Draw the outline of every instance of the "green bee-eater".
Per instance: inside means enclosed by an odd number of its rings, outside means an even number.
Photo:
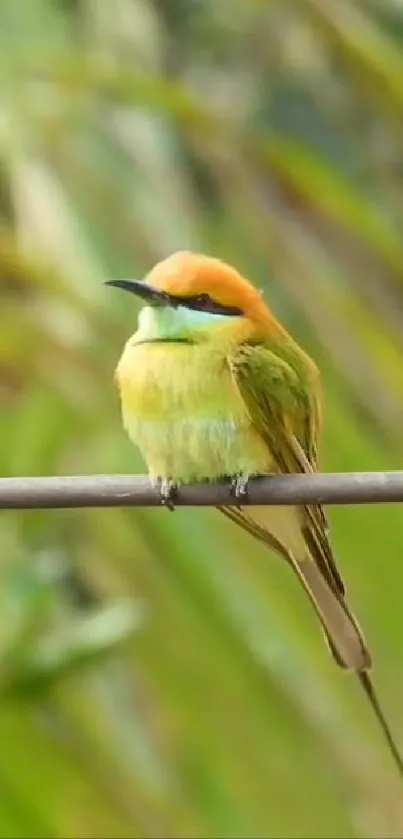
[[[321,422],[319,370],[271,313],[260,292],[234,269],[216,258],[180,251],[155,266],[143,282],[128,280],[110,281],[142,298],[146,304],[140,311],[137,330],[127,342],[116,371],[125,429],[146,460],[151,479],[158,484],[164,500],[171,504],[172,489],[178,484],[232,477],[239,506],[218,508],[228,517],[282,556],[297,574],[321,622],[331,652],[339,666],[356,672],[377,716],[402,775],[403,763],[378,703],[369,674],[371,658],[362,633],[347,604],[344,587],[330,545],[326,518],[322,506],[241,507],[249,476],[273,473],[309,473],[316,470]]]

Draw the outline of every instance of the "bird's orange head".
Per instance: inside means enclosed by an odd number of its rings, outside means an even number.
[[[249,323],[250,331],[265,333],[278,325],[264,301],[261,293],[235,269],[219,259],[187,251],[179,251],[155,265],[143,281],[115,280],[108,283],[130,290],[153,305],[183,306],[197,311],[243,319],[245,326]]]

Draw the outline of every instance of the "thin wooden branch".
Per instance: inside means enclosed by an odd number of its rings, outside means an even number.
[[[93,475],[85,476],[0,478],[0,509],[26,509],[133,506],[158,506],[161,500],[146,476],[116,475]],[[241,503],[260,505],[325,504],[355,504],[403,502],[403,470],[390,472],[334,473],[307,475],[274,475],[251,479],[248,488],[248,495]],[[229,483],[202,483],[180,487],[175,500],[175,506],[215,506],[240,504],[231,493]]]

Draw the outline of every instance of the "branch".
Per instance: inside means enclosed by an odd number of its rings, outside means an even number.
[[[131,506],[157,506],[161,503],[158,494],[145,476],[118,475],[94,475],[86,476],[0,478],[0,509],[28,509]],[[241,503],[260,505],[325,504],[347,504],[403,502],[403,471],[384,472],[275,475],[251,479],[248,488],[248,497]],[[229,483],[194,484],[181,487],[175,500],[176,506],[205,506],[234,505],[238,503],[231,494]]]

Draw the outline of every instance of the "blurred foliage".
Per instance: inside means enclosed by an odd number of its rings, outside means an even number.
[[[11,475],[144,471],[144,466],[122,431],[112,373],[125,338],[135,329],[136,309],[102,284],[112,276],[142,276],[155,261],[181,247],[204,251],[229,260],[265,291],[275,311],[322,367],[327,400],[323,468],[345,470],[403,468],[403,347],[403,13],[401,0],[52,0],[15,0],[0,5],[0,273],[2,321],[0,335],[1,473]],[[312,611],[286,568],[212,511],[84,510],[1,515],[0,724],[0,837],[207,836],[356,837],[403,836],[403,795],[393,764],[353,678],[343,676],[328,658]],[[353,603],[374,650],[376,683],[399,742],[403,745],[401,619],[403,521],[398,506],[331,510],[333,538]]]

